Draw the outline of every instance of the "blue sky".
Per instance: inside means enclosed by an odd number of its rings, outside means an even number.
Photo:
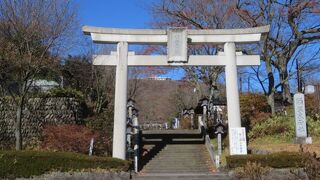
[[[151,21],[151,14],[147,11],[147,6],[155,0],[79,0],[75,2],[79,4],[79,9],[80,23],[82,26],[84,25],[104,27],[117,28],[150,28],[147,23]],[[175,80],[181,79],[184,71],[180,68],[168,72],[168,74],[161,76],[169,77]]]
[[[157,0],[75,0],[75,2],[79,4],[79,10],[80,24],[83,25],[95,26],[117,28],[149,28],[148,24],[152,19],[151,15],[148,11],[146,7]],[[174,79],[181,79],[183,75],[183,70],[180,68],[171,71],[166,75],[162,75]],[[131,45],[130,50],[135,49]]]
[[[153,1],[149,0],[92,0],[78,0],[79,5],[80,19],[82,25],[100,26],[104,27],[123,28],[147,28],[146,22],[150,21],[150,15],[147,11],[146,5]]]

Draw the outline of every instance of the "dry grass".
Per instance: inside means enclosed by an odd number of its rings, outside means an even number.
[[[292,142],[288,142],[284,140],[271,138],[260,138],[262,139],[258,139],[250,143],[248,148],[252,150],[257,149],[270,151],[268,152],[280,152],[284,151],[291,152],[299,152],[300,150],[300,145],[298,144],[293,144]],[[316,153],[319,158],[320,156],[320,138],[318,137],[313,137],[313,144],[308,144],[302,145],[303,148],[305,152]]]

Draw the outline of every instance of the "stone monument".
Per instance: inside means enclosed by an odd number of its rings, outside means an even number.
[[[304,94],[300,93],[296,93],[294,96],[294,104],[295,120],[296,138],[295,136],[294,142],[298,144],[311,144],[312,142],[312,141],[311,137],[308,137],[307,134],[307,125],[306,120],[305,107]]]

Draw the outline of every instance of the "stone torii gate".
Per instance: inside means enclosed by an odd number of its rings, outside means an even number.
[[[115,104],[114,111],[113,157],[125,159],[126,155],[126,128],[127,110],[126,106],[127,100],[127,82],[128,66],[225,66],[226,86],[228,121],[229,128],[234,128],[241,127],[240,110],[239,95],[237,79],[237,66],[243,66],[260,65],[260,55],[244,55],[236,52],[235,43],[251,43],[260,42],[261,34],[269,32],[269,26],[263,26],[254,28],[238,29],[214,29],[198,30],[182,28],[171,28],[167,30],[157,29],[125,29],[107,28],[84,26],[82,31],[87,35],[91,35],[93,42],[111,44],[117,43],[117,52],[112,52],[111,55],[100,55],[94,56],[93,65],[101,65],[116,66]],[[128,51],[128,44],[152,44],[167,45],[168,55],[151,56],[147,55],[136,55]],[[224,44],[224,52],[217,55],[187,55],[187,44],[205,44]]]

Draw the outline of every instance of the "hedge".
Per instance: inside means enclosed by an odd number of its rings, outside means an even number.
[[[265,154],[260,154],[240,155],[226,156],[227,166],[230,168],[244,167],[247,163],[248,162],[254,162],[259,163],[263,166],[266,166],[274,168],[282,168],[299,167],[303,167],[304,165],[304,161],[307,157],[307,155],[302,153],[292,152],[277,152],[279,153]]]
[[[27,177],[36,176],[55,171],[65,172],[72,171],[88,171],[96,169],[110,170],[121,171],[127,171],[129,167],[129,162],[122,160],[109,157],[105,157],[89,156],[81,154],[66,152],[47,152],[25,151],[0,151],[0,178],[8,178]]]

